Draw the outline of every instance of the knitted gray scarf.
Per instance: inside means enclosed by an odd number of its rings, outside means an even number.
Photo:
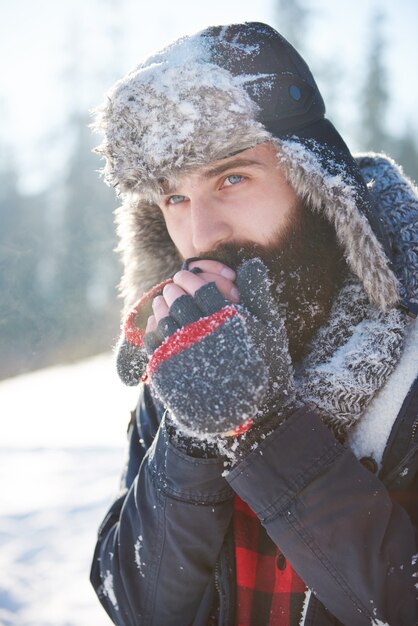
[[[296,373],[297,395],[301,401],[314,403],[326,423],[330,425],[336,434],[340,436],[361,417],[363,412],[378,390],[382,387],[400,359],[408,320],[407,315],[398,309],[393,309],[386,313],[381,312],[374,306],[370,304],[362,286],[354,276],[350,276],[341,290],[334,303],[328,324],[320,329],[313,343],[312,349]]]

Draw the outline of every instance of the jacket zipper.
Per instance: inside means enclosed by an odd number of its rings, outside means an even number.
[[[219,626],[226,626],[227,622],[225,621],[226,601],[225,593],[222,591],[221,580],[221,564],[219,559],[215,565],[214,576],[214,581],[216,590],[217,590],[219,602]]]
[[[417,417],[413,423],[411,431],[412,433],[412,439],[415,439],[415,435],[418,427],[418,419]]]
[[[219,579],[220,574],[220,570],[219,561],[217,561],[215,567],[214,575],[214,579],[215,587],[219,595],[219,599],[221,596],[221,589]]]
[[[235,609],[234,611],[235,600],[233,592],[231,588],[230,575],[229,559],[233,559],[235,555],[230,552],[234,549],[231,529],[228,529],[223,546],[220,552],[219,557],[215,565],[214,574],[214,581],[215,587],[219,595],[219,626],[232,626],[234,619]]]

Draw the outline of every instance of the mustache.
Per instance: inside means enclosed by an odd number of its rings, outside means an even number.
[[[268,240],[262,244],[250,240],[232,241],[221,243],[216,248],[199,253],[199,258],[204,259],[219,261],[223,263],[232,269],[236,270],[243,262],[255,258],[260,258],[268,267],[272,265],[280,264],[284,258],[300,253],[301,249],[306,247],[306,238],[311,239],[309,223],[305,233],[303,225],[307,225],[307,220],[312,219],[303,211],[301,206],[298,206],[296,212],[290,221],[279,229],[273,231]]]
[[[215,249],[206,252],[202,252],[199,256],[199,258],[210,260],[218,261],[235,270],[245,261],[257,257],[262,258],[265,253],[265,247],[251,242],[227,242],[229,243],[222,244]]]
[[[290,259],[294,257],[296,246],[290,238],[276,237],[268,244],[259,244],[252,242],[230,242],[219,245],[218,247],[209,251],[199,254],[199,258],[204,259],[218,261],[236,271],[239,266],[245,261],[256,258],[260,258],[271,271],[274,267],[278,271],[282,265],[286,266]]]

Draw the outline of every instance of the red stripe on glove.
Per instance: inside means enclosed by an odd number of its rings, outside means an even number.
[[[135,323],[135,321],[142,307],[151,299],[152,299],[161,292],[166,285],[173,282],[172,277],[158,284],[142,295],[138,302],[137,302],[129,313],[123,325],[123,329],[126,340],[139,348],[143,348],[143,341],[144,331],[139,328]]]
[[[230,319],[239,313],[234,306],[227,306],[211,315],[200,319],[193,323],[181,328],[171,336],[160,346],[155,351],[148,364],[146,373],[143,379],[145,381],[148,377],[152,376],[161,364],[163,362],[190,347],[207,336],[212,333],[229,319]]]

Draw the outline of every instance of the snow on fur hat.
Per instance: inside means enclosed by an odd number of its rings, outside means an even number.
[[[278,149],[278,159],[296,193],[309,201],[313,209],[324,214],[334,226],[349,265],[362,282],[371,300],[383,310],[396,304],[398,297],[397,281],[390,267],[390,248],[382,226],[373,209],[373,202],[356,164],[343,140],[331,123],[326,119],[323,100],[307,64],[292,46],[271,27],[259,22],[210,27],[192,36],[184,37],[148,59],[115,84],[97,114],[94,128],[104,133],[104,140],[96,150],[107,159],[103,172],[106,182],[116,188],[123,201],[116,215],[125,270],[121,285],[126,310],[152,285],[166,278],[180,267],[178,254],[167,232],[157,200],[162,180],[174,181],[177,175],[229,156],[267,141],[272,141]]]

